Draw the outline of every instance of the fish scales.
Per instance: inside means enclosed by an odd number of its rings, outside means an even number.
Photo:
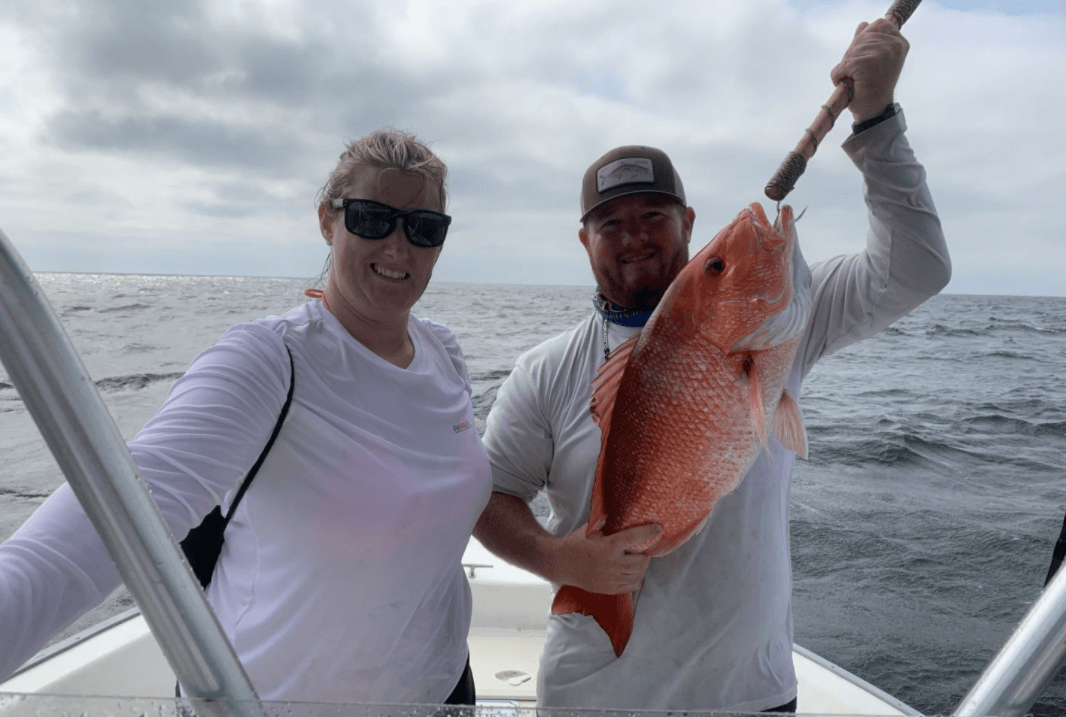
[[[784,386],[809,313],[809,273],[796,244],[791,208],[783,206],[778,225],[771,226],[759,204],[746,208],[682,269],[641,333],[615,350],[596,378],[590,410],[602,433],[587,531],[609,534],[637,526],[658,523],[664,531],[648,542],[631,549],[655,558],[673,551],[701,529],[716,503],[735,489],[772,436],[806,457],[806,439],[798,406]],[[553,613],[580,612],[593,616],[610,637],[617,655],[622,653],[631,633],[635,609],[633,595],[598,595],[565,585],[553,601]]]

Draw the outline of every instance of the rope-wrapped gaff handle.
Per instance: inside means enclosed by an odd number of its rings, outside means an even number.
[[[894,21],[898,30],[910,18],[916,8],[920,5],[921,0],[896,0],[886,14],[886,18]]]
[[[844,82],[837,85],[829,100],[825,103],[794,149],[787,156],[764,189],[766,196],[775,201],[782,201],[794,187],[798,179],[805,171],[807,163],[816,152],[819,144],[833,127],[836,120],[852,100],[851,88]],[[911,16],[922,0],[896,0],[885,15],[899,29]]]

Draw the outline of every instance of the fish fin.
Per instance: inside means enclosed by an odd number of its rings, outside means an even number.
[[[607,635],[617,656],[621,656],[631,636],[635,612],[632,594],[608,595],[593,593],[571,586],[562,586],[553,600],[551,610],[552,614],[566,614],[576,612],[593,617]]]
[[[637,334],[621,344],[612,351],[609,358],[599,369],[591,385],[593,393],[590,403],[590,411],[595,422],[605,431],[604,420],[609,424],[610,417],[623,373],[638,339],[641,334]]]
[[[744,358],[743,367],[749,379],[749,391],[750,409],[753,420],[753,427],[759,442],[765,450],[769,451],[769,447],[765,419],[765,414],[758,372],[754,358],[750,355]]]
[[[591,533],[602,528],[606,521],[606,509],[604,501],[604,480],[601,474],[615,402],[624,372],[640,334],[637,334],[615,348],[608,359],[600,368],[592,384],[593,394],[590,401],[590,411],[593,419],[601,431],[601,448],[590,500],[590,513],[587,531]]]
[[[807,434],[803,417],[800,407],[789,391],[785,390],[782,395],[775,416],[774,436],[787,448],[795,452],[800,457],[806,460],[808,453]]]

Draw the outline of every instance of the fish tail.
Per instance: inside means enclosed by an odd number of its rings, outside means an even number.
[[[608,636],[617,656],[621,656],[631,636],[634,618],[634,606],[632,594],[608,595],[593,593],[571,586],[562,586],[556,595],[551,608],[552,614],[564,614],[576,612],[593,617]]]

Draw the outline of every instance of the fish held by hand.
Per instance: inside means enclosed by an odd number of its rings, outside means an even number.
[[[628,550],[650,556],[666,555],[700,531],[716,503],[739,485],[762,449],[769,450],[770,436],[805,459],[807,451],[806,433],[798,404],[784,387],[810,313],[810,273],[797,244],[792,209],[786,205],[772,224],[759,203],[752,203],[681,269],[640,334],[615,349],[594,380],[590,412],[601,430],[601,446],[591,498],[588,534],[600,531],[607,535],[640,525],[660,524],[663,532]],[[621,655],[631,635],[635,613],[634,594],[602,595],[563,585],[552,603],[553,614],[577,612],[593,616],[609,637],[616,654]]]

